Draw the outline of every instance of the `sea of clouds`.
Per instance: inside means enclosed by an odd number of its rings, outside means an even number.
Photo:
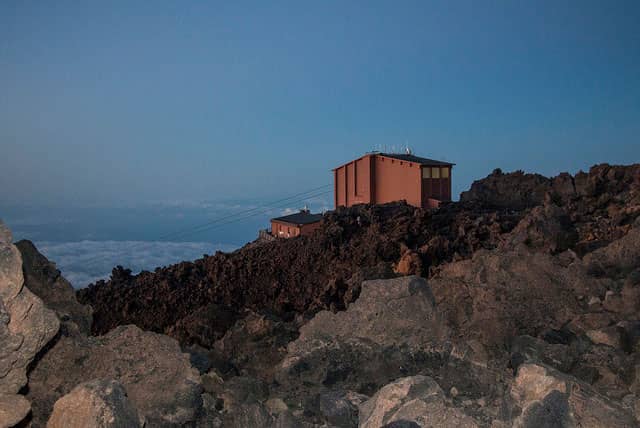
[[[237,247],[233,245],[204,242],[174,242],[152,241],[98,241],[84,240],[75,242],[36,242],[37,248],[50,260],[55,262],[57,267],[68,281],[76,288],[81,288],[100,279],[108,279],[114,266],[120,265],[131,270],[135,273],[145,270],[153,271],[157,267],[165,266],[183,261],[190,261],[200,258],[205,254],[213,254],[218,250],[226,252],[234,251]]]

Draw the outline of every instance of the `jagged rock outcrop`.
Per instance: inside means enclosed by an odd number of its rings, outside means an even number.
[[[69,393],[61,398],[55,403],[52,414],[47,423],[47,428],[134,428],[142,426],[136,410],[128,398],[125,389],[119,382],[112,380],[95,380],[80,384]]]
[[[454,387],[464,391],[465,399],[478,399],[482,397],[498,402],[507,394],[503,384],[509,372],[489,368],[486,351],[480,343],[471,341],[454,341],[443,321],[438,315],[431,290],[424,279],[416,277],[404,277],[395,279],[363,282],[361,295],[346,311],[335,313],[322,311],[300,329],[300,338],[290,343],[276,378],[279,384],[288,386],[282,392],[293,405],[304,408],[319,423],[328,421],[318,407],[317,397],[331,390],[346,395],[353,393],[371,395],[386,384],[401,377],[423,374],[435,378],[448,390]],[[478,412],[480,420],[486,420],[498,413],[497,408],[488,406]]]
[[[500,248],[505,249],[512,249],[519,245],[524,245],[528,248],[551,253],[558,253],[574,247],[578,240],[578,235],[566,211],[552,202],[546,201],[543,205],[537,206],[530,210],[511,232],[504,235]]]
[[[25,419],[31,410],[31,404],[23,395],[15,394],[0,394],[0,427],[12,427],[17,425]]]
[[[371,398],[359,406],[360,428],[395,427],[412,427],[435,428],[459,427],[474,428],[479,426],[472,417],[465,414],[459,409],[447,403],[445,395],[439,385],[431,378],[424,376],[415,376],[398,379],[382,388]]]
[[[55,337],[59,328],[59,322],[54,312],[46,308],[41,300],[24,285],[21,254],[13,244],[10,231],[0,221],[0,292],[0,394],[2,398],[0,402],[0,418],[0,426],[4,425],[9,426],[25,418],[29,412],[28,402],[19,396],[15,397],[27,383],[27,372],[29,365],[40,351]]]
[[[196,343],[209,348],[248,309],[259,311],[267,309],[283,319],[299,315],[309,316],[320,310],[341,311],[357,298],[362,280],[394,277],[394,272],[430,277],[436,267],[444,263],[468,258],[479,249],[510,249],[523,244],[533,251],[556,253],[571,249],[580,257],[625,236],[640,213],[640,165],[616,166],[603,164],[572,176],[565,173],[553,178],[519,172],[507,174],[498,171],[475,183],[469,191],[462,194],[460,203],[445,203],[436,211],[423,210],[401,204],[341,208],[326,214],[321,229],[312,236],[247,246],[231,254],[220,254],[133,276],[124,269],[115,269],[110,281],[98,283],[78,292],[80,300],[95,308],[93,333],[101,334],[116,326],[133,323],[145,329],[172,335],[184,344]]]
[[[557,258],[544,253],[537,253],[521,248],[511,251],[477,251],[472,259],[452,263],[445,266],[429,281],[441,314],[462,337],[477,339],[490,348],[505,346],[512,337],[525,334],[536,336],[548,329],[559,330],[573,319],[584,312],[584,303],[580,297],[603,293],[607,289],[598,280],[588,275],[587,271],[578,258],[568,252]]]
[[[114,379],[122,384],[131,402],[149,426],[178,426],[196,422],[202,407],[202,388],[199,373],[191,364],[188,354],[183,353],[176,341],[166,336],[143,331],[134,326],[121,326],[101,337],[63,336],[41,359],[29,374],[29,396],[34,404],[33,414],[34,420],[41,425],[51,412],[54,403],[63,395],[68,394],[77,384],[94,379]]]
[[[362,284],[362,291],[358,299],[345,311],[339,312],[321,311],[311,320],[300,328],[300,336],[288,345],[287,354],[280,366],[279,380],[286,383],[293,377],[307,383],[329,386],[345,384],[359,392],[366,393],[371,391],[365,384],[374,385],[384,383],[401,374],[398,368],[390,369],[395,365],[399,368],[405,358],[408,363],[413,352],[422,352],[426,360],[432,353],[436,359],[442,350],[442,339],[448,334],[437,318],[432,293],[424,279],[416,277],[404,277],[399,279],[367,281]]]
[[[460,198],[460,202],[480,202],[486,206],[506,209],[519,210],[530,208],[542,204],[546,192],[551,188],[552,180],[539,174],[527,174],[522,171],[518,171],[506,174],[500,169],[495,169],[490,175],[483,179],[479,180],[473,182],[469,190],[461,193]]]
[[[640,166],[597,165],[588,172],[551,178],[521,173],[496,173],[476,183],[460,203],[444,203],[438,210],[426,211],[400,204],[351,207],[326,214],[321,230],[312,236],[252,245],[235,252],[137,274],[118,266],[110,279],[78,293],[80,305],[57,270],[27,241],[18,244],[24,261],[16,263],[16,248],[8,245],[9,270],[0,270],[0,278],[20,291],[61,320],[61,329],[28,366],[28,387],[21,389],[32,404],[31,426],[45,426],[57,401],[61,403],[52,421],[74,414],[71,403],[89,403],[80,413],[94,421],[98,414],[123,414],[133,425],[131,407],[145,426],[241,427],[356,426],[513,426],[637,426],[640,402]],[[8,346],[0,350],[0,367],[20,354],[23,344],[10,328],[13,314],[0,304],[0,336]],[[26,399],[14,393],[0,396],[0,417],[17,422],[29,411]],[[95,308],[92,336],[87,334],[91,318],[86,303]],[[111,378],[116,386],[89,383]],[[44,336],[31,350],[48,342]]]
[[[248,246],[230,254],[219,253],[210,257],[132,276],[115,269],[111,281],[98,283],[78,292],[80,302],[93,305],[94,313],[93,333],[101,334],[118,325],[133,323],[143,328],[171,335],[185,344],[195,343],[208,347],[230,327],[229,322],[241,318],[245,309],[260,311],[267,310],[284,319],[298,315],[313,314],[321,309],[342,310],[358,297],[361,281],[395,276],[392,267],[397,265],[405,248],[412,251],[414,262],[408,268],[426,275],[430,267],[455,258],[467,257],[479,248],[494,248],[499,244],[501,235],[515,226],[521,215],[450,204],[435,212],[419,209],[400,203],[381,206],[360,206],[327,213],[321,231],[313,236],[272,242],[256,246]],[[211,306],[219,309],[210,312]],[[200,313],[204,318],[193,316]]]
[[[522,413],[513,420],[513,427],[530,427],[553,426],[572,427],[576,426],[593,427],[635,427],[639,425],[632,414],[620,405],[594,391],[590,386],[571,377],[543,365],[529,364],[520,365],[511,393],[516,403]]]
[[[75,291],[71,285],[61,274],[54,264],[41,254],[31,241],[23,240],[15,244],[22,255],[24,280],[29,290],[39,297],[48,308],[55,311],[62,324],[62,328],[70,332],[78,332],[84,334],[89,334],[91,330],[92,318],[92,311],[90,306],[80,304],[75,297]]]
[[[267,381],[273,381],[274,369],[285,356],[287,344],[298,337],[298,328],[301,324],[302,320],[287,322],[270,313],[259,313],[248,311],[245,316],[236,322],[234,326],[227,331],[224,337],[217,341],[212,348],[209,357],[214,362],[224,361],[226,366],[216,368],[225,372],[242,368],[242,371]],[[261,358],[255,358],[257,354]]]

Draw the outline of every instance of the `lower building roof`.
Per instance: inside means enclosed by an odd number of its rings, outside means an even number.
[[[274,218],[270,221],[275,221],[297,225],[301,225],[310,224],[318,222],[322,220],[323,216],[322,214],[312,214],[307,211],[302,211],[297,213],[285,216]]]

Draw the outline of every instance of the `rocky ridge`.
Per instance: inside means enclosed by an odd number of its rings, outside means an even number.
[[[322,229],[313,237],[278,241],[134,276],[118,268],[111,280],[80,293],[78,303],[57,270],[28,243],[19,243],[24,290],[29,291],[62,325],[32,358],[25,371],[28,382],[19,392],[0,398],[0,420],[8,426],[20,418],[2,412],[21,409],[20,403],[31,402],[32,411],[20,425],[114,426],[125,420],[127,426],[310,427],[436,427],[638,426],[640,419],[640,167],[599,165],[574,177],[563,174],[551,179],[522,173],[504,174],[498,171],[473,185],[461,200],[432,213],[399,205],[342,209],[328,215]],[[158,310],[176,302],[175,314],[158,314]],[[0,280],[2,292],[14,287],[5,275]],[[88,332],[91,314],[86,304],[93,304],[93,335]],[[106,302],[113,304],[113,314],[106,315]]]

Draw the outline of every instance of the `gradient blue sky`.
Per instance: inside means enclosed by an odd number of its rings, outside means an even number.
[[[640,1],[416,1],[306,2],[66,1],[32,2],[5,0],[0,3],[0,201],[6,205],[54,206],[59,205],[121,207],[157,202],[188,203],[200,200],[277,198],[331,182],[330,168],[381,144],[412,146],[419,155],[455,162],[454,194],[497,167],[553,174],[584,169],[597,162],[628,163],[640,161]]]

